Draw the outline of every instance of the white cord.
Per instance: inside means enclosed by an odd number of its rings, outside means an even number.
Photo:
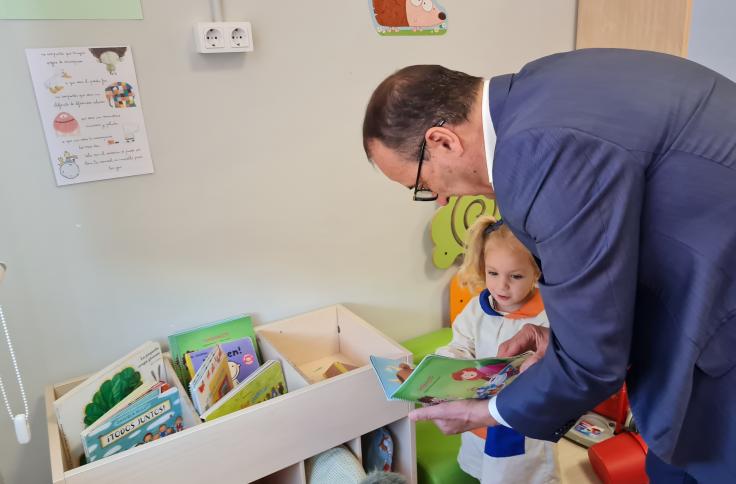
[[[222,0],[210,0],[212,15],[212,22],[223,22],[224,18],[223,17]]]
[[[19,369],[15,355],[7,326],[2,308],[0,305],[0,321],[3,327],[5,337],[14,369],[16,374],[16,378],[19,386],[22,400],[23,401],[25,417],[28,421],[29,417],[28,405],[26,396]],[[11,409],[1,377],[0,378],[0,391],[11,419],[14,421],[15,417]]]

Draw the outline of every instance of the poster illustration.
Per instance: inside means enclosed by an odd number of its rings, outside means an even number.
[[[46,137],[51,163],[58,186],[144,174],[154,173],[143,116],[141,100],[130,46],[108,47],[50,48],[25,49],[41,119]]]
[[[411,36],[444,35],[447,31],[447,11],[435,0],[368,0],[372,19],[373,25],[378,34],[382,36]]]
[[[19,1],[3,0],[0,4],[0,19],[130,19],[143,19],[143,14],[140,0],[27,0]]]

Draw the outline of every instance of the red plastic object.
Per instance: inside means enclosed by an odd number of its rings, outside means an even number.
[[[625,384],[618,392],[594,408],[593,411],[610,419],[616,422],[615,434],[620,433],[626,420],[628,409],[628,399]]]
[[[589,460],[595,472],[604,484],[645,484],[649,482],[645,468],[645,462],[647,447],[640,435],[635,433],[625,432],[592,446],[588,450]]]

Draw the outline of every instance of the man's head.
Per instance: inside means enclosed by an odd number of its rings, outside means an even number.
[[[483,79],[435,65],[417,65],[404,68],[385,79],[375,90],[367,106],[363,127],[363,143],[367,156],[388,178],[409,188],[414,188],[422,143],[426,143],[419,184],[437,194],[439,203],[444,204],[450,195],[494,195],[488,179],[485,157],[481,112]]]

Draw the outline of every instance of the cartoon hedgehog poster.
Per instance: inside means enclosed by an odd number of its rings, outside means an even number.
[[[447,14],[445,9],[435,1],[431,0],[370,0],[370,3],[374,25],[379,34],[384,35],[441,35],[445,33],[447,28]]]

